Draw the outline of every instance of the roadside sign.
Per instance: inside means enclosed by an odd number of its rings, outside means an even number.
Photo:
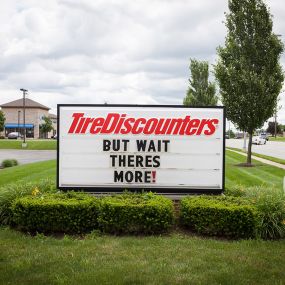
[[[59,189],[82,189],[92,192],[120,192],[126,189],[131,190],[149,190],[159,193],[184,194],[190,193],[219,194],[224,190],[225,134],[225,115],[223,107],[193,107],[161,105],[82,105],[59,104],[58,112],[57,185]]]

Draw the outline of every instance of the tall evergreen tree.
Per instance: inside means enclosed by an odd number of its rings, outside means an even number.
[[[183,101],[183,104],[187,106],[212,106],[217,105],[218,100],[216,94],[215,96],[216,91],[215,84],[210,82],[209,81],[209,66],[208,62],[204,61],[199,61],[191,58],[190,63],[190,68],[191,76],[189,80],[190,85],[189,85],[186,96]]]
[[[273,33],[272,28],[273,24],[271,15],[268,8],[262,0],[229,0],[229,12],[226,16],[226,26],[228,31],[225,42],[225,47],[218,47],[218,61],[215,70],[216,79],[218,80],[223,103],[226,107],[227,114],[227,118],[236,124],[238,128],[249,133],[247,164],[251,164],[251,154],[252,136],[255,129],[262,127],[265,121],[272,116],[276,105],[277,99],[281,89],[284,78],[283,72],[279,62],[281,53],[283,52],[283,45],[277,35]]]

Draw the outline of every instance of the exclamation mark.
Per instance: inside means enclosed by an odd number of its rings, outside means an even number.
[[[156,171],[152,171],[152,182],[155,183],[156,181]]]

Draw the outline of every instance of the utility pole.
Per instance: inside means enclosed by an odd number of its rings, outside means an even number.
[[[21,111],[19,109],[18,112],[18,138],[20,135],[20,125],[19,127],[20,123],[20,115]]]
[[[24,139],[23,143],[25,147],[26,141],[26,132],[25,117],[25,99],[26,93],[29,91],[27,90],[22,88],[19,90],[23,92],[23,119],[24,135]]]

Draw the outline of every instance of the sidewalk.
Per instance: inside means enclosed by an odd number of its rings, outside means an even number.
[[[252,155],[252,159],[254,159],[263,163],[271,165],[285,170],[285,165],[262,158]],[[226,148],[229,152],[230,151],[240,154],[244,156],[247,156],[247,153],[242,152]]]

